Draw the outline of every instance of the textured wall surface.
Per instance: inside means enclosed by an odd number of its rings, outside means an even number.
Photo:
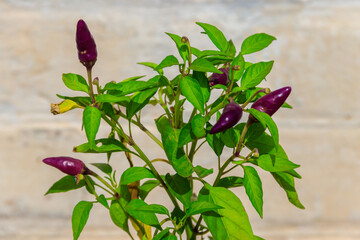
[[[85,190],[55,195],[43,196],[52,183],[64,175],[40,163],[44,157],[62,155],[75,156],[71,148],[86,141],[85,134],[81,130],[81,111],[75,111],[54,117],[49,111],[49,105],[60,101],[55,94],[71,94],[61,82],[61,73],[72,72],[85,75],[84,68],[78,63],[74,40],[75,24],[80,17],[86,20],[97,42],[99,57],[93,73],[103,82],[125,79],[132,76],[152,73],[136,63],[142,61],[160,62],[165,56],[177,53],[174,44],[163,32],[169,32],[188,36],[192,44],[201,49],[212,47],[211,43],[202,35],[196,21],[207,22],[220,28],[238,47],[247,36],[259,32],[264,32],[276,36],[277,40],[266,50],[251,56],[249,60],[276,60],[269,78],[269,86],[273,89],[290,84],[294,89],[288,101],[295,109],[281,111],[275,117],[279,127],[281,143],[293,161],[302,165],[299,171],[303,179],[297,182],[298,193],[307,210],[299,210],[288,203],[285,194],[268,174],[262,174],[264,193],[264,219],[259,218],[241,188],[235,191],[240,195],[251,219],[255,233],[269,240],[351,240],[360,239],[360,187],[359,183],[360,171],[360,93],[359,75],[360,71],[360,2],[347,0],[274,0],[270,1],[248,0],[154,0],[110,1],[32,0],[0,0],[0,218],[0,239],[72,239],[70,220],[72,209],[79,200],[89,199]],[[126,235],[114,227],[107,213],[99,206],[95,206],[81,239],[127,239]],[[138,142],[149,154],[155,156],[159,150],[156,145],[149,144],[143,134],[139,132]],[[149,108],[143,112],[144,123],[154,132],[153,118],[160,111]],[[199,154],[199,160],[215,166],[216,158],[204,151]],[[75,155],[92,162],[105,160],[103,155]],[[164,195],[156,191],[150,195],[153,202],[163,202]],[[119,153],[118,162],[114,161],[119,173],[126,164],[123,157]]]

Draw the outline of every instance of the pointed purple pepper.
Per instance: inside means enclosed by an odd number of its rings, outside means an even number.
[[[80,174],[84,172],[86,168],[84,164],[81,160],[70,157],[60,156],[58,157],[51,157],[43,159],[44,163],[54,167],[67,174],[70,175],[74,176]]]
[[[95,63],[97,59],[97,51],[95,42],[85,22],[81,19],[80,19],[77,24],[76,37],[76,41],[78,52],[78,57],[80,61],[87,69],[91,69],[92,67]]]
[[[254,102],[251,108],[255,109],[259,111],[264,112],[271,116],[282,106],[290,94],[291,92],[291,87],[287,86],[276,90],[266,95],[265,95]]]
[[[235,103],[233,99],[231,99],[230,103],[225,106],[223,112],[220,117],[216,123],[211,129],[209,133],[212,134],[218,133],[226,130],[232,127],[238,123],[242,116],[243,111],[241,107],[237,104]]]
[[[223,74],[218,73],[214,73],[210,76],[209,83],[210,86],[215,86],[213,85],[220,84],[226,86],[229,82],[229,67],[225,68],[221,68],[219,69],[222,73]]]

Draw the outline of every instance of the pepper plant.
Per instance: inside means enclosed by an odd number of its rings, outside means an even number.
[[[191,45],[189,38],[167,33],[174,43],[179,54],[166,56],[160,63],[146,62],[138,63],[154,70],[153,77],[138,76],[102,85],[100,79],[92,77],[92,71],[97,59],[97,51],[94,39],[84,21],[78,20],[76,39],[79,60],[86,67],[87,77],[70,73],[62,75],[63,84],[73,91],[86,93],[79,96],[57,96],[64,101],[52,105],[52,113],[58,114],[77,109],[83,112],[83,127],[88,141],[75,147],[72,151],[79,153],[105,154],[107,159],[99,163],[85,164],[86,161],[64,156],[45,158],[43,162],[57,168],[67,174],[50,188],[46,194],[50,194],[84,188],[94,197],[93,201],[81,201],[75,206],[72,216],[73,239],[78,239],[86,223],[93,204],[101,204],[109,214],[114,224],[127,233],[131,239],[166,239],[202,239],[208,236],[218,240],[233,239],[263,239],[254,234],[242,202],[236,194],[244,190],[259,216],[263,218],[263,195],[262,184],[258,171],[269,172],[286,194],[289,201],[298,208],[304,208],[297,195],[294,179],[302,177],[294,170],[300,166],[291,161],[280,144],[278,129],[271,116],[281,108],[292,108],[285,102],[291,91],[290,86],[273,91],[260,85],[271,71],[274,61],[252,63],[245,60],[246,55],[260,51],[272,43],[276,38],[262,32],[245,38],[238,51],[232,40],[228,40],[217,27],[204,23],[197,23],[218,50],[201,50]],[[150,141],[154,141],[162,154],[156,159],[149,158],[145,150],[137,145],[137,136],[132,135],[132,128],[139,128]],[[163,113],[153,121],[158,132],[152,132],[141,121],[142,109],[155,104]],[[147,195],[157,187],[169,200],[171,207],[167,208],[161,203],[147,204]],[[127,161],[129,166],[119,175],[111,165],[113,161]],[[211,149],[205,166],[204,159],[196,159],[196,153],[206,145]],[[100,124],[108,124],[108,137],[100,139],[97,135]],[[178,75],[171,79],[165,73],[170,67],[178,69]],[[172,171],[162,173],[157,167],[162,164],[170,164]],[[121,156],[112,157],[114,152],[124,152]],[[213,161],[214,168],[208,168],[209,161]]]

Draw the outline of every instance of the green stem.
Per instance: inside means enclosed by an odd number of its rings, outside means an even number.
[[[89,89],[89,93],[93,104],[94,102],[95,104],[95,99],[93,90],[92,77],[92,68],[88,68],[87,71],[88,81]]]
[[[193,158],[195,153],[197,142],[197,140],[193,140],[192,142],[190,151],[188,157],[191,162],[193,162]]]
[[[97,174],[96,173],[92,173],[92,177],[93,176],[97,179],[107,187],[114,193],[112,194],[116,194],[117,192],[112,186],[101,177]]]
[[[94,188],[86,176],[84,176],[84,179],[86,183],[95,196],[97,200],[99,197]]]
[[[159,91],[158,96],[159,96],[159,100],[158,101],[161,107],[163,108],[169,119],[171,119],[171,114],[168,108],[167,103],[166,105],[162,97],[162,87]]]
[[[113,195],[113,192],[110,192],[109,190],[102,186],[96,183],[94,185],[102,189],[112,195]]]
[[[175,98],[175,102],[174,109],[175,110],[174,115],[173,127],[176,129],[179,127],[180,119],[180,105],[179,107],[180,99],[179,101],[180,97],[181,90],[180,87],[180,81],[183,79],[181,78],[179,82]]]
[[[215,180],[213,184],[213,185],[215,188],[218,183],[224,172],[224,171],[229,164],[234,160],[235,156],[234,154],[230,157],[229,157],[222,167],[221,167]]]
[[[242,145],[244,139],[247,131],[251,124],[250,121],[250,117],[249,119],[244,127],[244,128],[240,137],[240,139],[235,152],[235,156],[239,156],[241,150],[243,146]]]
[[[252,95],[249,99],[247,99],[245,103],[241,105],[241,108],[244,109],[256,96],[257,95],[261,92],[266,92],[270,90],[268,88],[264,88],[257,91],[257,92]]]

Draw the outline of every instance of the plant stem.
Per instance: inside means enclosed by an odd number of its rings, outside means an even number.
[[[93,90],[92,77],[92,68],[87,68],[88,83],[89,87],[89,93],[93,104],[95,103],[95,99]]]
[[[247,131],[251,124],[250,121],[250,117],[249,119],[244,127],[244,128],[241,134],[240,139],[235,152],[235,156],[237,156],[238,157],[243,146],[242,145],[244,139]]]
[[[259,90],[255,93],[248,99],[247,100],[244,104],[241,105],[241,108],[244,109],[256,96],[257,95],[261,92],[265,92],[269,89],[265,88]]]
[[[86,183],[95,196],[97,200],[99,197],[94,188],[86,176],[84,176],[84,179]]]
[[[118,192],[107,182],[101,177],[98,175],[98,174],[94,173],[91,175],[93,176],[97,179],[107,187],[108,187],[113,193],[114,194]]]
[[[197,143],[197,139],[195,140],[192,141],[192,142],[190,151],[188,157],[191,162],[193,162],[193,158],[194,156]]]

